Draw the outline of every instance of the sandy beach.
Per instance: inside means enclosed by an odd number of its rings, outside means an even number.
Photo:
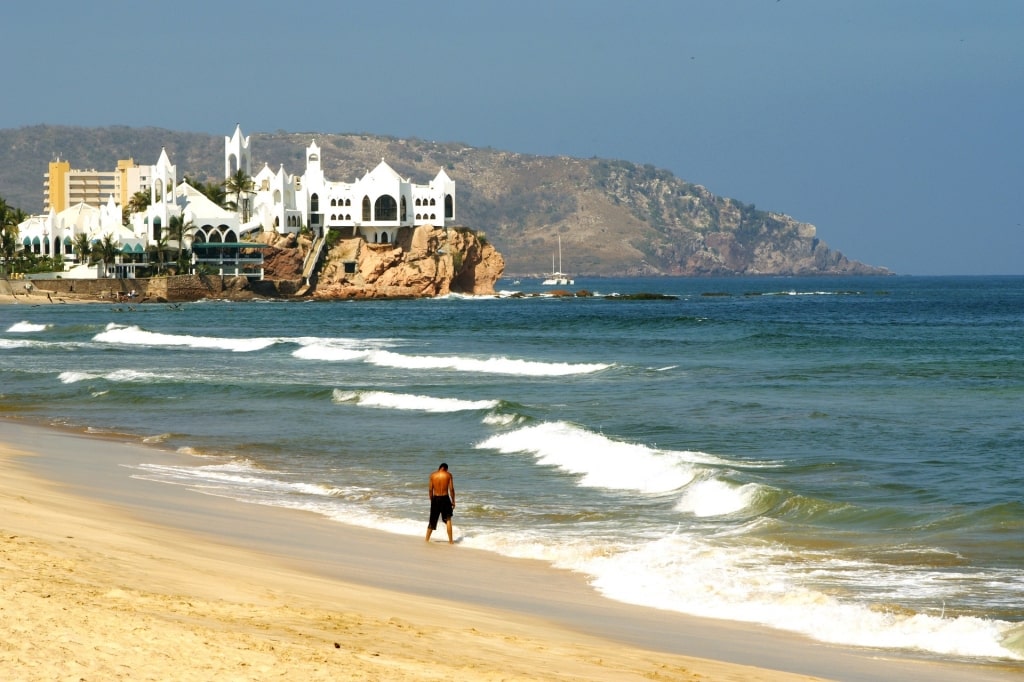
[[[22,280],[12,281],[4,278],[0,278],[0,305],[26,305],[35,306],[44,305],[113,302],[109,300],[105,301],[100,298],[84,294],[64,293],[57,293],[46,290],[44,282],[42,289],[38,283]],[[32,284],[31,288],[25,288],[28,283]]]
[[[0,421],[0,630],[0,677],[6,680],[267,680],[271,679],[446,680],[961,680],[1015,679],[1019,667],[960,665],[833,647],[742,624],[703,620],[610,602],[595,594],[579,577],[534,562],[510,560],[456,546],[352,528],[308,514],[244,504],[131,478],[118,463],[178,455],[145,447],[11,421]]]

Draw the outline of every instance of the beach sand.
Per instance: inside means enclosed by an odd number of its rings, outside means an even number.
[[[58,304],[64,304],[114,302],[110,300],[105,300],[98,297],[82,294],[49,292],[45,288],[41,290],[35,282],[30,290],[25,288],[25,281],[11,281],[0,277],[0,305],[23,305],[36,306]]]
[[[306,513],[249,505],[133,478],[122,464],[180,456],[142,446],[0,419],[0,680],[629,680],[1019,680],[1020,667],[957,665],[829,646],[751,626],[692,618],[610,602],[593,592],[580,577],[536,562],[511,560],[462,547],[353,528]]]

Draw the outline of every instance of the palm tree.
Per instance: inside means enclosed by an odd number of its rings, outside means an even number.
[[[107,233],[93,251],[98,254],[103,262],[106,269],[109,265],[115,263],[119,250],[112,234]]]
[[[155,252],[157,256],[157,271],[161,273],[164,269],[164,255],[169,248],[168,241],[168,234],[166,231],[162,231],[156,239],[156,244],[147,247],[151,253]]]
[[[3,259],[5,266],[9,267],[17,255],[18,239],[18,225],[25,220],[24,212],[19,209],[12,209],[0,196],[0,255]]]
[[[172,237],[177,240],[177,255],[178,273],[181,274],[185,268],[185,260],[184,239],[195,229],[195,225],[191,220],[187,220],[183,215],[175,215],[170,217],[169,222],[169,232]]]
[[[82,233],[75,237],[73,244],[73,249],[80,263],[86,263],[91,261],[92,251],[92,245],[87,235]]]
[[[151,197],[149,192],[143,191],[137,191],[131,197],[127,205],[127,209],[130,214],[143,212],[148,208],[151,203]]]
[[[122,223],[127,225],[130,221],[130,215],[137,213],[144,212],[151,202],[151,197],[149,192],[145,191],[137,191],[132,196],[127,203],[122,208]]]
[[[235,205],[236,211],[241,205],[242,215],[242,224],[248,222],[249,216],[248,196],[253,193],[254,185],[253,179],[245,173],[244,169],[238,169],[235,173],[226,179],[224,183],[224,187],[227,193],[235,195]]]

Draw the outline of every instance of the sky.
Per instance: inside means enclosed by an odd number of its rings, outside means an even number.
[[[230,135],[238,122],[244,132],[364,133],[450,142],[532,154],[619,159],[663,168],[710,191],[815,224],[820,238],[847,257],[909,275],[1024,275],[1024,0],[550,0],[351,3],[344,0],[130,2],[126,0],[19,2],[4,10],[4,86],[0,107],[0,129],[45,124],[97,127],[123,125]]]

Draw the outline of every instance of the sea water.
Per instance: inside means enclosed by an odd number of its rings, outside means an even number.
[[[443,460],[450,465],[457,487],[456,538],[467,547],[546,562],[584,574],[596,591],[612,599],[692,614],[760,623],[831,642],[981,659],[1024,658],[1024,278],[579,279],[573,288],[595,296],[558,299],[536,282],[511,286],[494,297],[348,302],[238,302],[0,305],[0,402],[3,412],[96,432],[122,434],[154,446],[154,456],[125,469],[124,475],[253,503],[308,510],[343,523],[423,538],[427,476]],[[169,465],[156,448],[189,454],[190,466]],[[660,301],[630,298],[639,291],[674,296]]]

